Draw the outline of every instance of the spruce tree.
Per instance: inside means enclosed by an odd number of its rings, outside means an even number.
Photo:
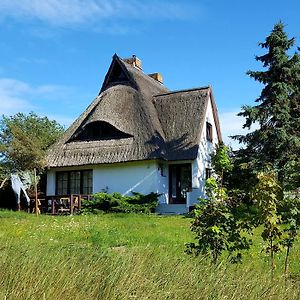
[[[285,184],[293,182],[292,187],[299,186],[299,179],[296,175],[299,168],[300,144],[300,57],[296,51],[292,56],[288,53],[293,47],[295,42],[294,38],[289,39],[284,30],[284,24],[280,22],[274,26],[270,35],[266,38],[265,42],[259,44],[262,48],[267,50],[266,54],[260,56],[256,56],[256,60],[261,62],[265,70],[261,71],[248,71],[247,75],[263,84],[263,88],[260,95],[256,100],[257,105],[251,106],[243,106],[239,115],[246,118],[245,123],[243,127],[249,129],[255,124],[258,128],[245,135],[234,136],[246,146],[237,153],[242,161],[247,161],[248,165],[257,170],[261,170],[267,167],[272,167],[278,172],[280,181]]]

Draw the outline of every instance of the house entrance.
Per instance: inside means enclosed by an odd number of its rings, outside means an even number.
[[[186,200],[187,192],[191,190],[192,175],[191,172],[191,164],[177,164],[175,165],[169,165],[169,203],[172,204],[186,204]]]

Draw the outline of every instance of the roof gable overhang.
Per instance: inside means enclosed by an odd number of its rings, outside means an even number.
[[[210,85],[209,90],[209,97],[211,102],[213,114],[215,124],[218,138],[218,142],[221,143],[222,143],[222,137],[220,123],[218,115],[218,111],[217,109],[216,102],[215,102],[212,90],[212,88]]]

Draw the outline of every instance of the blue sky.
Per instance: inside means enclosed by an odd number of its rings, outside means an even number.
[[[212,84],[218,108],[225,142],[229,142],[227,136],[241,131],[243,119],[235,116],[243,104],[253,104],[262,87],[245,74],[248,69],[258,70],[261,66],[253,57],[264,52],[257,46],[270,32],[277,21],[282,20],[290,37],[295,36],[300,46],[300,2],[296,0],[235,1],[231,0],[168,1],[148,0],[9,0],[0,0],[0,114],[11,115],[19,111],[26,112],[33,111],[41,115],[45,115],[67,126],[77,117],[96,96],[115,52],[122,57],[129,57],[134,53],[143,61],[143,68],[146,73],[160,72],[163,76],[165,85],[172,90],[191,88]]]

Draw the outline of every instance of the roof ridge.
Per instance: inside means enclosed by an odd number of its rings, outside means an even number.
[[[120,61],[121,59],[122,63],[124,63],[126,67],[128,67],[136,72],[138,72],[143,76],[159,87],[160,87],[164,88],[168,90],[168,89],[164,84],[159,82],[144,72],[143,70],[139,69],[136,68],[122,59],[121,57],[117,56]]]
[[[208,89],[212,86],[207,85],[209,86],[206,86],[200,87],[188,89],[184,89],[171,91],[167,93],[159,94],[152,96],[155,97],[156,97],[168,95],[178,93],[180,93],[194,91]]]
[[[122,58],[118,57],[117,58],[124,66],[128,71],[139,88],[139,91],[144,99],[147,100],[146,102],[148,106],[149,112],[153,111],[151,112],[155,115],[152,115],[152,120],[148,119],[153,127],[154,126],[155,130],[160,133],[163,138],[165,138],[165,133],[162,126],[161,122],[160,122],[157,110],[153,102],[153,95],[160,93],[164,93],[169,91],[167,87],[160,83],[155,80],[141,70],[138,69],[126,62]],[[150,93],[146,91],[150,88],[153,92]],[[143,82],[145,86],[143,87]]]

